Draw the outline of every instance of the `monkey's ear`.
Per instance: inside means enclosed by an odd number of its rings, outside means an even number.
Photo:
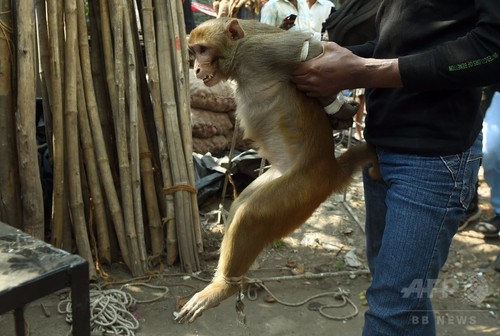
[[[244,37],[244,32],[241,27],[237,19],[234,19],[229,22],[227,31],[228,37],[230,40],[235,41]]]

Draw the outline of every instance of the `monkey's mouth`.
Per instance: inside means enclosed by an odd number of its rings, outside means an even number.
[[[205,84],[209,83],[215,76],[214,74],[210,74],[206,76],[202,79]]]

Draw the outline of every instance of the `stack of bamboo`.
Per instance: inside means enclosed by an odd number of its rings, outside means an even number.
[[[187,272],[197,271],[199,267],[198,253],[203,250],[194,185],[190,118],[188,60],[181,0],[100,1],[96,0],[35,1],[20,1],[0,0],[0,122],[0,219],[39,238],[44,238],[43,196],[38,166],[35,133],[35,102],[37,85],[43,99],[46,130],[54,177],[49,239],[56,246],[77,252],[91,262],[90,275],[96,277],[95,265],[123,260],[135,277],[149,271],[151,258],[166,255],[169,266],[180,260],[181,269]]]

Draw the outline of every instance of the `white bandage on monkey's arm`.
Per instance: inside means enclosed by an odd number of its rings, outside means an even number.
[[[340,110],[344,104],[348,102],[346,98],[343,94],[342,92],[338,92],[336,97],[332,102],[327,105],[323,107],[327,114],[332,115],[340,111]],[[323,100],[322,103],[324,102]]]
[[[332,115],[336,113],[340,110],[344,103],[347,103],[346,97],[340,92],[335,96],[324,98],[319,99],[323,106],[327,114]],[[304,42],[301,51],[300,58],[301,62],[308,60],[310,41],[309,39]],[[322,55],[323,51],[319,55],[312,57],[318,57]],[[322,46],[323,48],[323,43]]]

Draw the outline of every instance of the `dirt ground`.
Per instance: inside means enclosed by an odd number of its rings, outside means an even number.
[[[180,273],[175,268],[169,268],[147,281],[131,279],[117,266],[107,270],[116,282],[112,288],[119,289],[124,284],[143,283],[157,287],[131,286],[125,288],[137,302],[130,310],[138,323],[138,329],[128,334],[142,336],[176,335],[183,336],[208,335],[361,335],[363,315],[367,308],[361,295],[370,283],[370,277],[367,271],[362,224],[364,220],[362,183],[358,177],[345,195],[334,196],[324,203],[300,229],[262,252],[248,277],[261,280],[267,290],[253,288],[243,297],[245,324],[240,323],[241,316],[235,309],[236,298],[229,298],[218,307],[205,312],[203,316],[192,324],[180,325],[173,320],[173,314],[184,297],[205,286],[205,282]],[[493,269],[494,259],[500,251],[500,239],[486,240],[472,229],[456,234],[450,255],[435,289],[433,299],[439,335],[500,335],[500,273]],[[64,314],[58,313],[58,304],[63,304],[66,293],[60,292],[32,303],[26,309],[26,319],[31,335],[67,335],[70,329]],[[203,217],[205,232],[205,253],[201,256],[203,271],[197,276],[209,280],[215,267],[222,231],[221,225],[216,225],[216,217],[207,215]],[[483,180],[479,190],[482,218],[487,219],[493,213],[489,204],[489,191]],[[12,313],[0,316],[0,335],[14,335]],[[352,301],[336,309],[327,306],[342,305],[340,290]],[[200,209],[205,214],[218,207],[215,202]],[[100,332],[91,335],[104,335]]]

